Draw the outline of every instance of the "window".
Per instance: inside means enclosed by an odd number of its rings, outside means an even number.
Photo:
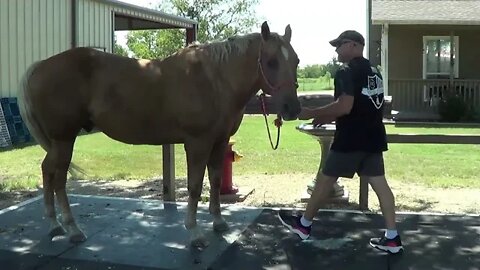
[[[453,45],[449,36],[425,36],[424,39],[424,79],[433,79],[435,78],[440,79],[445,78],[449,78],[450,74],[451,67],[453,67],[453,73],[456,78],[458,78],[458,56],[459,40],[458,36],[454,36]],[[453,53],[453,62],[452,64],[450,54]]]
[[[459,36],[454,36],[452,45],[451,36],[424,36],[423,41],[424,48],[423,59],[423,79],[449,79],[452,71],[454,77],[458,79],[459,73],[458,64],[459,48]],[[429,102],[431,107],[438,104],[439,99],[441,99],[443,91],[447,86],[443,86],[424,86],[423,97],[425,102]]]

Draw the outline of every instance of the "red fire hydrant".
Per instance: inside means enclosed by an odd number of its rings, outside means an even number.
[[[232,163],[238,160],[244,156],[242,156],[232,149],[232,145],[236,142],[230,138],[225,154],[224,158],[223,169],[222,181],[221,185],[220,194],[224,195],[227,194],[235,194],[238,192],[238,188],[233,185],[232,178]]]

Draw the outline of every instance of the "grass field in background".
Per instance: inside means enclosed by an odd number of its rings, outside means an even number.
[[[463,187],[480,188],[478,173],[480,169],[480,145],[447,145],[389,144],[390,149],[385,155],[387,174],[388,178],[435,187]],[[245,157],[234,164],[234,175],[301,173],[311,173],[313,176],[318,168],[320,151],[318,143],[311,137],[296,130],[295,126],[300,125],[301,121],[285,122],[281,130],[281,139],[279,149],[275,151],[271,149],[268,139],[263,117],[255,116],[246,116],[235,138],[236,143],[233,148]],[[162,155],[161,146],[129,145],[112,140],[101,133],[95,133],[78,137],[74,153],[73,161],[87,172],[89,179],[117,180],[122,179],[148,179],[162,175]],[[0,152],[0,190],[11,190],[32,188],[41,183],[40,165],[45,152],[36,145]],[[387,125],[388,133],[463,134],[480,134],[480,128],[397,128]],[[176,176],[186,177],[185,156],[182,145],[176,145]],[[272,137],[277,136],[274,129]]]
[[[333,79],[332,79],[328,77],[322,77],[320,78],[299,78],[298,81],[299,84],[298,91],[314,91],[331,90],[334,88]]]

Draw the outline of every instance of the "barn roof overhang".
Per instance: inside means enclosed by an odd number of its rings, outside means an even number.
[[[198,24],[197,21],[155,10],[134,5],[114,0],[95,0],[106,3],[112,6],[113,10],[116,31],[129,30],[142,30],[159,29],[182,28],[186,29],[193,28]]]

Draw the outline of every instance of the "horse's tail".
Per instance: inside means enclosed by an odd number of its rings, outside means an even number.
[[[17,100],[21,117],[26,126],[30,133],[39,145],[47,152],[51,149],[52,142],[45,132],[40,124],[35,117],[31,109],[31,102],[29,94],[29,90],[30,86],[29,81],[33,73],[41,61],[39,61],[32,64],[22,76],[18,90],[17,96]],[[81,169],[77,164],[71,163],[69,168],[69,172],[73,175],[78,175],[78,173],[85,175],[85,171]]]
[[[20,81],[20,84],[18,90],[17,97],[20,114],[24,122],[30,133],[35,139],[38,144],[46,151],[48,152],[51,146],[51,141],[43,130],[38,121],[36,121],[35,117],[31,110],[31,102],[28,89],[30,88],[29,81],[31,77],[38,64],[42,62],[38,61],[31,65],[24,74]]]

